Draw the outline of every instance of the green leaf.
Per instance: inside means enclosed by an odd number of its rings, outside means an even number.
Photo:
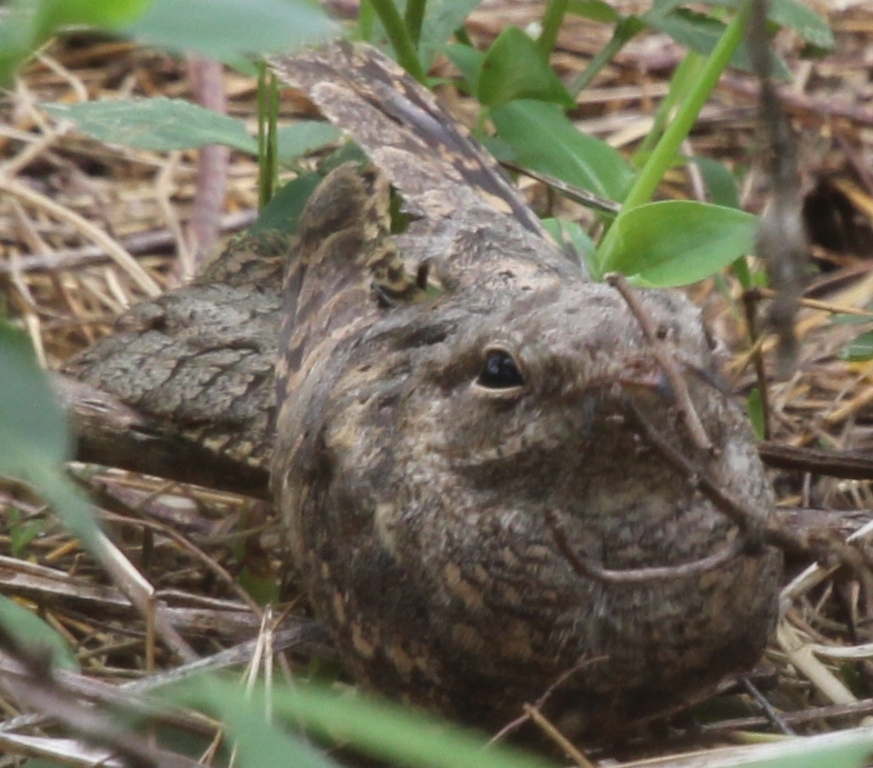
[[[873,359],[873,331],[869,331],[856,337],[845,346],[839,353],[839,358],[846,361],[857,362],[865,361]]]
[[[326,122],[313,120],[299,122],[289,126],[280,127],[277,132],[278,150],[278,157],[284,160],[294,159],[320,148],[339,139],[341,135],[339,130],[331,124]]]
[[[62,464],[70,454],[71,442],[63,412],[55,398],[45,372],[40,369],[27,336],[0,320],[0,474],[22,480],[35,488],[64,520],[68,527],[94,551],[98,551],[97,528],[88,503],[63,473]]]
[[[30,611],[4,596],[0,596],[0,623],[6,631],[15,636],[21,644],[33,650],[35,646],[42,646],[51,652],[51,659],[54,667],[79,672],[79,665],[75,655],[62,636],[44,621]]]
[[[567,7],[567,13],[605,23],[617,24],[622,18],[620,14],[609,4],[601,0],[570,0]]]
[[[560,104],[567,108],[575,107],[575,102],[569,94],[542,54],[535,41],[517,27],[508,27],[501,33],[488,50],[482,62],[475,93],[482,104],[494,108],[516,99],[532,99]]]
[[[403,765],[418,768],[555,768],[553,763],[498,744],[486,746],[487,737],[446,723],[415,710],[372,699],[337,694],[315,686],[299,684],[292,687],[274,687],[270,693],[273,711],[277,717],[300,723],[332,741],[340,740],[391,765]],[[278,739],[263,722],[264,693],[258,691],[250,702],[240,702],[239,686],[214,679],[194,679],[167,692],[174,701],[190,704],[208,704],[208,708],[221,713],[235,738],[248,739],[251,745],[280,743]],[[258,759],[246,765],[313,765],[305,755],[300,756],[300,742],[285,746],[287,751],[280,762],[274,762],[259,751],[248,753]]]
[[[38,8],[36,26],[40,39],[46,38],[62,27],[82,25],[110,30],[132,23],[145,12],[152,0],[42,0]]]
[[[776,25],[791,29],[799,35],[805,41],[816,48],[826,51],[832,50],[835,44],[832,32],[826,20],[802,0],[770,0],[769,4],[768,19]],[[711,0],[708,4],[736,9],[744,0]]]
[[[743,211],[691,201],[680,200],[649,203],[635,208],[618,217],[613,225],[612,251],[607,255],[601,253],[600,273],[617,271],[633,278],[638,284],[656,287],[671,287],[693,283],[722,269],[741,256],[754,250],[757,218]]]
[[[195,50],[223,61],[231,61],[248,54],[262,54],[290,50],[305,43],[328,39],[339,35],[341,30],[315,0],[154,0],[145,15],[124,29],[124,33],[144,42],[177,51]]]
[[[25,334],[0,321],[0,474],[26,479],[31,477],[33,467],[58,467],[68,458],[72,446],[62,410],[56,401],[45,372],[39,367],[29,340]]]
[[[688,160],[697,165],[702,175],[712,203],[722,206],[740,209],[739,189],[736,180],[728,168],[722,163],[711,158],[703,157],[693,157]]]
[[[641,19],[649,26],[668,35],[682,45],[698,53],[708,56],[713,50],[725,31],[725,24],[718,20],[709,16],[684,9],[677,9],[667,15],[653,10],[642,15]],[[730,63],[746,71],[752,71],[751,62],[745,44],[741,42]],[[785,80],[791,79],[790,71],[782,58],[770,52],[771,66],[774,77]]]
[[[247,131],[242,121],[184,100],[156,97],[151,99],[96,101],[69,105],[59,104],[43,104],[44,109],[57,118],[73,120],[82,132],[104,142],[158,151],[195,148],[210,144],[224,144],[252,154],[257,154],[257,142]]]
[[[36,9],[34,5],[23,0],[19,0],[0,13],[0,88],[9,88],[19,67],[32,53],[38,44],[34,23]]]
[[[471,94],[476,92],[478,85],[478,80],[485,54],[477,49],[461,44],[446,45],[445,53],[455,66],[460,70],[467,92]]]
[[[290,234],[296,232],[298,221],[304,207],[310,196],[323,177],[318,173],[311,173],[294,179],[278,189],[252,226],[249,231],[254,234],[268,230],[276,230]]]
[[[613,200],[622,200],[633,178],[634,171],[617,150],[600,140],[580,132],[557,105],[528,100],[511,102],[493,110],[491,116],[500,138],[512,146],[518,165],[554,176],[568,183]]]
[[[792,29],[804,40],[815,47],[829,51],[834,49],[835,45],[833,34],[826,20],[824,19],[806,3],[799,0],[770,0],[769,18],[780,26]]]
[[[268,722],[264,714],[268,705],[265,698],[260,690],[244,695],[238,684],[203,676],[187,681],[184,685],[168,689],[164,694],[173,701],[203,709],[219,718],[225,725],[233,742],[239,764],[245,768],[291,766],[298,768],[339,768],[337,764],[318,752],[301,737],[292,736],[279,727]],[[279,693],[282,689],[277,689],[270,694]]]
[[[464,22],[469,15],[479,4],[482,0],[428,0],[418,48],[419,57],[425,69],[429,69],[437,55],[444,52],[447,42],[453,34]]]

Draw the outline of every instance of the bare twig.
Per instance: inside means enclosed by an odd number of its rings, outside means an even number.
[[[753,0],[747,32],[749,54],[760,83],[760,119],[767,136],[769,147],[771,198],[769,206],[761,218],[757,238],[757,252],[765,261],[771,286],[778,294],[769,310],[769,320],[779,337],[777,359],[780,378],[785,378],[794,367],[797,354],[797,343],[794,326],[800,296],[806,279],[805,272],[808,256],[808,249],[802,216],[801,188],[794,140],[771,77],[770,50],[767,34],[768,0]]]
[[[770,722],[778,728],[778,730],[787,735],[796,735],[795,731],[791,726],[786,723],[781,714],[777,712],[756,686],[746,677],[742,677],[740,680],[741,685],[762,709]]]
[[[537,726],[581,768],[595,768],[593,763],[591,763],[583,753],[577,748],[535,707],[525,703],[524,711]]]
[[[873,457],[868,452],[847,450],[831,450],[792,446],[772,441],[763,441],[758,444],[758,452],[764,463],[771,467],[813,473],[833,477],[856,480],[873,480]]]
[[[680,371],[672,354],[665,346],[634,290],[623,276],[618,273],[610,273],[604,277],[607,283],[618,290],[637,321],[650,348],[653,355],[669,381],[676,399],[677,406],[692,440],[697,447],[711,455],[716,451],[702,424],[691,399],[686,382]]]
[[[182,275],[190,279],[198,271],[205,255],[215,244],[219,236],[221,214],[224,209],[230,151],[226,145],[210,145],[200,148],[198,156],[196,189],[193,212],[188,223],[188,251],[194,255],[194,264],[183,265]],[[222,64],[216,60],[203,57],[196,57],[189,60],[188,72],[198,104],[224,114],[227,107]]]

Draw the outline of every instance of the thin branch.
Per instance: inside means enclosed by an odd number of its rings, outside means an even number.
[[[711,455],[715,455],[715,449],[701,422],[691,399],[686,382],[671,352],[667,349],[636,294],[624,276],[617,273],[610,273],[605,276],[605,281],[619,292],[639,324],[644,337],[650,346],[653,355],[667,377],[677,401],[677,406],[685,424],[690,437],[697,447]]]

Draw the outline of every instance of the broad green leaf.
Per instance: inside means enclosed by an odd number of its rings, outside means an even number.
[[[418,711],[370,698],[352,697],[302,683],[291,687],[275,687],[269,692],[274,716],[303,724],[317,734],[346,743],[391,765],[403,765],[418,768],[556,768],[553,763],[498,744],[486,746],[487,736],[449,725],[443,721],[429,717]],[[263,695],[259,690],[251,703],[241,703],[238,686],[215,679],[193,679],[167,692],[169,698],[178,703],[203,705],[222,714],[235,738],[249,738],[240,732],[249,728],[253,745],[280,742],[263,723]],[[284,761],[273,762],[260,752],[249,753],[259,759],[250,766],[277,765],[314,765],[303,755],[297,763],[300,747],[288,745]]]
[[[79,671],[79,665],[75,655],[61,635],[32,612],[4,596],[0,596],[0,623],[6,631],[15,636],[18,641],[32,650],[37,646],[41,646],[51,651],[53,666],[72,671]]]
[[[835,44],[832,32],[826,20],[815,11],[808,3],[801,0],[770,0],[768,15],[769,20],[781,27],[790,28],[808,43],[816,48],[826,51],[832,50]],[[744,0],[710,0],[705,4],[737,9]]]
[[[721,21],[706,15],[679,8],[668,14],[651,11],[644,14],[640,17],[647,25],[668,35],[683,46],[703,55],[709,55],[723,35],[725,26]],[[732,60],[732,64],[746,71],[753,71],[745,43],[741,43]],[[775,77],[785,80],[790,79],[790,70],[781,58],[771,52],[771,68]]]
[[[35,17],[36,7],[31,3],[21,0],[14,2],[0,14],[0,88],[9,88],[18,69],[23,62],[27,60],[39,43],[35,29]]]
[[[448,40],[458,28],[462,26],[467,17],[479,4],[482,0],[428,0],[425,12],[418,49],[419,56],[425,69],[429,69],[436,56],[444,51]]]
[[[89,26],[110,30],[132,22],[145,11],[151,0],[13,0],[0,9],[0,87],[8,87],[20,65],[30,57],[35,49],[62,28],[73,26]]]
[[[152,0],[41,0],[37,14],[36,27],[40,38],[47,38],[62,27],[84,25],[107,30],[114,29],[131,23],[144,14]]]
[[[657,287],[671,287],[693,283],[722,269],[741,256],[753,251],[757,227],[757,218],[743,211],[691,201],[680,200],[649,203],[630,210],[614,222],[613,250],[608,254],[600,254],[601,274],[616,271],[633,278],[638,284]]]
[[[257,142],[247,131],[242,121],[184,100],[156,97],[151,99],[96,101],[69,105],[59,104],[43,104],[44,108],[56,118],[74,120],[81,131],[101,141],[157,151],[196,148],[210,144],[224,144],[253,154],[257,154]]]
[[[300,215],[310,196],[323,177],[318,173],[311,173],[292,180],[277,190],[250,229],[251,234],[273,229],[290,234],[296,232]]]
[[[601,0],[569,0],[567,8],[567,13],[578,16],[591,19],[599,22],[617,24],[622,18],[618,12],[608,3]]]
[[[814,47],[829,51],[834,49],[835,45],[833,34],[827,22],[806,3],[799,0],[770,0],[769,18],[780,26],[792,29],[803,39]]]
[[[858,362],[865,361],[873,359],[873,331],[869,331],[858,336],[851,341],[840,351],[839,358],[847,361]]]
[[[508,27],[501,33],[488,50],[482,62],[476,89],[476,96],[483,105],[494,108],[516,99],[530,99],[560,104],[571,109],[575,104],[560,80],[551,68],[534,40],[517,27]]]
[[[198,707],[219,718],[226,727],[236,750],[237,763],[244,768],[255,768],[289,766],[296,768],[339,768],[338,764],[316,750],[302,737],[290,734],[287,730],[268,722],[265,713],[268,704],[261,690],[257,690],[251,696],[244,696],[239,685],[215,678],[200,677],[189,681],[175,689],[168,689],[165,694],[175,702]],[[280,693],[282,689],[274,689],[271,693],[271,701],[276,693]]]
[[[145,15],[124,29],[124,33],[144,42],[179,51],[194,50],[223,61],[235,60],[248,54],[263,54],[289,50],[305,43],[328,39],[339,35],[341,31],[315,0],[153,0]]]
[[[38,365],[30,341],[25,334],[0,321],[0,474],[29,480],[33,467],[59,467],[69,456],[72,445],[62,410],[56,401],[45,372]]]
[[[71,441],[62,410],[56,401],[45,372],[39,368],[29,341],[25,334],[0,321],[0,474],[21,480],[34,487],[64,520],[68,527],[92,549],[97,552],[97,529],[88,503],[74,485],[63,473],[62,463],[70,456]]]
[[[478,79],[485,53],[469,46],[460,44],[451,44],[446,46],[445,53],[452,62],[461,72],[467,92],[471,94],[475,93],[478,87]]]
[[[692,157],[688,161],[694,163],[699,168],[709,194],[709,198],[713,204],[740,209],[740,202],[738,186],[736,180],[728,168],[722,163],[711,158],[701,157]]]
[[[634,174],[633,170],[617,150],[600,140],[580,132],[564,114],[559,106],[538,101],[520,100],[505,104],[493,110],[491,116],[500,138],[512,146],[518,165],[545,173],[609,199],[622,201]]]
[[[321,121],[302,121],[289,126],[280,127],[277,132],[278,147],[277,152],[279,158],[285,160],[294,159],[320,148],[339,139],[341,134],[332,124]]]

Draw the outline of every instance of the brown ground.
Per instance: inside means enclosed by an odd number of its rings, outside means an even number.
[[[227,190],[219,212],[196,193],[198,172],[213,180],[224,175],[220,156],[211,170],[199,171],[196,151],[165,155],[98,144],[41,112],[39,102],[139,96],[192,96],[185,65],[165,55],[118,43],[85,38],[51,46],[29,67],[16,90],[0,103],[0,279],[10,314],[27,330],[49,368],[100,337],[123,309],[152,291],[176,285],[193,263],[185,233],[193,211],[220,219],[223,234],[251,222],[257,201],[255,161],[234,152],[226,169]],[[250,532],[258,529],[265,510],[248,500],[165,485],[142,476],[110,471],[92,478],[114,538],[158,593],[174,631],[159,622],[154,635],[123,595],[130,590],[116,574],[108,579],[19,487],[0,485],[0,591],[35,607],[76,649],[87,677],[118,682],[176,666],[186,645],[205,655],[255,635],[260,620],[235,582],[242,572],[262,586],[279,567]],[[837,39],[836,52],[822,60],[801,60],[798,40],[785,33],[777,41],[796,76],[781,92],[800,141],[799,155],[810,224],[820,233],[813,250],[822,268],[808,294],[824,304],[805,308],[799,318],[800,356],[794,375],[768,384],[772,437],[783,444],[869,451],[873,445],[873,363],[846,363],[837,356],[859,327],[832,323],[833,309],[865,308],[873,299],[873,106],[873,9],[868,2],[830,3],[829,18]],[[786,724],[802,734],[851,727],[873,710],[873,648],[863,648],[849,662],[846,647],[873,643],[873,573],[865,543],[851,551],[840,544],[850,532],[873,521],[870,481],[852,479],[838,467],[836,478],[787,470],[775,477],[782,507],[797,509],[796,520],[832,524],[822,546],[842,568],[812,566],[785,591],[787,609],[758,683],[782,717],[774,718],[748,695],[724,699],[713,710],[697,741],[734,741],[740,728],[776,732]],[[630,153],[644,135],[683,50],[655,34],[629,45],[580,99],[579,126]],[[758,213],[764,201],[754,80],[732,71],[704,111],[688,151],[721,160],[741,176],[744,206]],[[755,381],[739,290],[730,280],[693,289],[733,352],[727,369],[739,394],[747,393]],[[527,24],[540,14],[527,0],[488,0],[470,19],[470,32],[485,42],[507,23]],[[605,29],[573,21],[562,35],[556,62],[563,76],[573,74],[606,42]],[[224,73],[229,112],[254,123],[255,82],[236,74]],[[662,188],[665,196],[696,196],[698,179],[677,170]],[[37,522],[41,534],[21,548],[16,543],[25,520]],[[667,755],[689,746],[676,738],[653,749]],[[445,93],[460,115],[470,115],[469,105]],[[0,733],[0,753],[13,751],[7,733]],[[794,562],[789,576],[800,574],[808,563]],[[282,108],[291,117],[295,103],[288,98]],[[542,200],[544,192],[532,184],[533,199]],[[838,510],[827,516],[807,510]]]

